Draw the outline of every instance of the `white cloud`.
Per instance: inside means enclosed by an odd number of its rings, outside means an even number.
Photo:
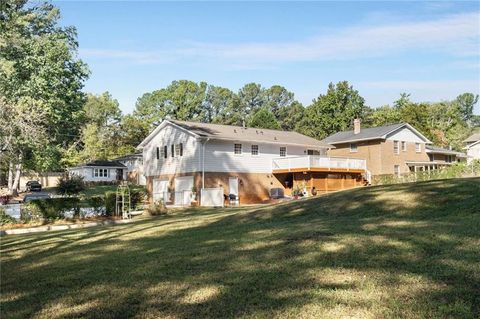
[[[91,49],[81,50],[81,55],[87,57],[103,58],[126,59],[136,63],[169,63],[182,60],[191,61],[211,61],[239,65],[246,69],[248,65],[258,66],[264,64],[304,61],[311,61],[383,56],[412,50],[423,51],[442,52],[457,56],[480,56],[480,12],[467,13],[447,16],[442,18],[428,21],[398,23],[370,26],[362,26],[347,28],[328,34],[321,34],[315,37],[292,42],[223,44],[219,43],[191,43],[187,46],[177,47],[155,51],[124,51]]]

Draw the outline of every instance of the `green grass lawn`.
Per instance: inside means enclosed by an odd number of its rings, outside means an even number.
[[[148,218],[124,225],[1,238],[1,318],[8,318],[244,318],[480,318],[480,178],[363,188],[275,206],[223,209],[200,209],[177,212],[169,216]]]

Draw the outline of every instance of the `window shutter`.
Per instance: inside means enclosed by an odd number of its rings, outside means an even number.
[[[164,146],[164,158],[167,158],[168,154],[168,147],[166,146]]]
[[[183,143],[181,143],[179,144],[180,150],[180,156],[183,156]]]
[[[160,157],[159,152],[159,147],[156,147],[156,155],[157,161]]]
[[[175,155],[174,144],[171,145],[171,149],[172,157],[176,156]]]

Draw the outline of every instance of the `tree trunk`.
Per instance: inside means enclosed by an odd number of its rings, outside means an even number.
[[[10,160],[9,164],[8,177],[8,190],[11,191],[13,184],[13,164]]]
[[[22,164],[22,155],[19,155],[18,162],[19,163],[15,165],[15,174],[14,176],[13,169],[14,166],[12,162],[10,162],[9,167],[8,185],[9,191],[12,196],[16,196],[18,193],[19,184],[21,172]]]

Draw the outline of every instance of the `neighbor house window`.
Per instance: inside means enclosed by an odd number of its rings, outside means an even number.
[[[358,147],[356,143],[351,143],[350,146],[350,152],[356,152],[358,151]]]
[[[172,157],[175,157],[175,147],[172,143],[171,148],[171,153]]]
[[[394,174],[397,176],[401,175],[400,174],[400,169],[399,165],[394,165]]]
[[[420,143],[416,143],[415,145],[416,149],[416,152],[419,153],[422,151],[421,144]]]
[[[399,141],[394,141],[394,154],[399,154]]]
[[[166,159],[168,156],[168,148],[169,147],[165,146],[163,148],[163,157]]]
[[[286,147],[280,147],[280,155],[281,157],[285,157],[286,155]]]
[[[258,145],[252,145],[251,148],[251,155],[258,155]]]
[[[234,154],[240,155],[241,153],[242,155],[242,144],[234,144]]]
[[[159,160],[160,158],[160,151],[159,147],[156,147],[156,159]]]
[[[94,177],[107,177],[109,176],[108,172],[109,173],[108,169],[94,169]]]
[[[180,156],[183,156],[183,143],[181,143],[179,144],[180,152]]]
[[[406,147],[406,142],[404,141],[401,142],[402,150],[404,152],[406,152],[407,148]]]

